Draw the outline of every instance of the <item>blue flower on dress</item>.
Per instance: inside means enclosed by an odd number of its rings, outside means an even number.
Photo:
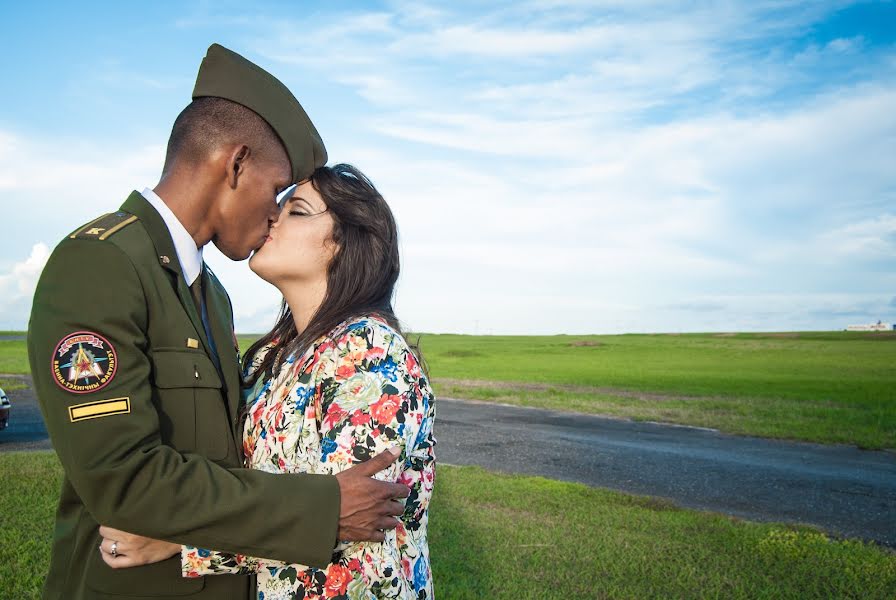
[[[326,462],[328,455],[335,451],[337,449],[337,445],[335,441],[328,438],[324,438],[321,443],[322,453],[321,462]]]
[[[423,417],[423,419],[414,443],[414,447],[418,447],[422,445],[427,438],[431,434],[432,428],[432,420],[429,416]],[[426,406],[424,406],[424,414],[428,415]]]
[[[211,551],[210,551],[206,549],[199,548],[198,550],[197,548],[198,555],[203,558],[207,558],[211,555]]]
[[[397,365],[392,356],[388,356],[385,360],[380,361],[376,364],[372,366],[370,370],[375,373],[380,373],[387,379],[392,382],[397,381]]]
[[[306,408],[308,401],[314,396],[314,390],[313,386],[301,385],[297,387],[295,393],[296,397],[295,412],[301,412]]]
[[[425,589],[428,579],[427,566],[424,556],[420,556],[414,565],[413,572],[414,579],[413,583],[415,592],[419,592],[420,590]]]
[[[352,331],[363,328],[367,327],[368,323],[368,319],[362,319],[351,324],[346,327],[346,331]]]

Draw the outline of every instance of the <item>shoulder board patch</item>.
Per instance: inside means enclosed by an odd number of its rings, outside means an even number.
[[[104,240],[125,227],[138,220],[138,217],[123,211],[117,211],[112,213],[108,213],[88,223],[77,230],[69,236],[72,239],[95,239]]]

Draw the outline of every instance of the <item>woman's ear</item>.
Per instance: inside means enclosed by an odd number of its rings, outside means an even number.
[[[340,227],[334,220],[332,223],[332,228],[330,233],[326,238],[324,242],[324,248],[331,252],[331,258],[335,258],[341,251],[341,243],[337,240],[341,237],[339,227]]]

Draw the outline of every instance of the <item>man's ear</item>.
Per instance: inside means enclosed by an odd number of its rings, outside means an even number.
[[[228,158],[226,166],[227,182],[231,189],[235,189],[241,176],[244,172],[248,160],[251,154],[250,148],[247,145],[243,144],[234,148]]]

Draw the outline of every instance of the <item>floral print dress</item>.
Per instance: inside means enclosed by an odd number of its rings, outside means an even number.
[[[323,569],[184,546],[182,552],[183,576],[257,573],[258,600],[317,599],[432,599],[433,591],[427,540],[427,513],[434,482],[434,395],[418,362],[403,337],[375,315],[346,321],[315,343],[300,358],[288,357],[275,378],[260,380],[247,396],[248,414],[244,429],[244,449],[247,467],[277,473],[297,472],[335,474],[397,444],[403,451],[400,459],[376,478],[404,483],[412,489],[398,527],[386,533],[385,542],[338,543],[330,565]],[[262,352],[255,356],[254,369],[261,362]]]

